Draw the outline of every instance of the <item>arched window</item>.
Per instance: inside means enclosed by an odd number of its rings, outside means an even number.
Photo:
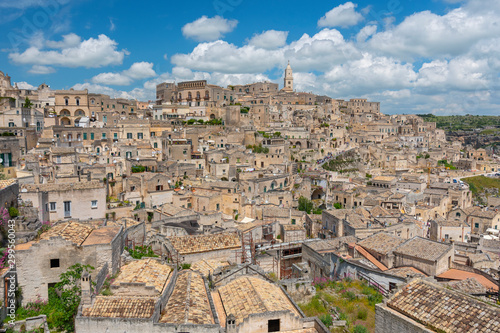
[[[66,106],[69,105],[69,97],[64,97],[65,104]]]
[[[76,105],[79,106],[80,104],[80,97],[76,97],[75,99],[76,101]]]
[[[265,185],[264,187],[264,193],[268,192],[267,191],[267,187]]]

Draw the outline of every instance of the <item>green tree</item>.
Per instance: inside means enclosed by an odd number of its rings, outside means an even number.
[[[342,209],[342,204],[340,203],[334,203],[334,208],[337,209]]]
[[[78,263],[68,268],[68,270],[60,275],[60,281],[54,286],[57,292],[53,292],[49,301],[53,303],[54,307],[58,310],[54,315],[56,318],[54,325],[60,331],[74,332],[74,321],[81,299],[81,292],[82,292],[80,283],[83,273],[86,272],[91,273],[94,269],[94,267]]]
[[[300,211],[304,211],[309,214],[310,214],[313,208],[313,202],[306,198],[302,196],[301,196],[298,201],[298,210]]]
[[[33,104],[28,97],[25,98],[24,107],[27,108],[32,108],[33,106]]]

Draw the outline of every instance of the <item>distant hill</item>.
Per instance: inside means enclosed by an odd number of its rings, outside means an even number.
[[[436,116],[432,114],[423,114],[419,116],[428,122],[436,122],[438,128],[443,129],[449,131],[458,131],[462,130],[464,131],[478,129],[483,129],[488,126],[497,127],[497,129],[491,129],[487,130],[488,132],[483,134],[494,134],[500,127],[500,116],[477,116],[473,115],[457,116]]]

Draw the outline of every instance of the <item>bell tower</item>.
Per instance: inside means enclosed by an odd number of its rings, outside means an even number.
[[[293,72],[289,62],[288,60],[288,64],[285,70],[284,85],[284,86],[283,90],[286,91],[293,92]]]

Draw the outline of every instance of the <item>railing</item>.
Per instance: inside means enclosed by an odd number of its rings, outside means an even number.
[[[357,273],[360,279],[360,280],[364,280],[368,282],[369,285],[373,287],[383,295],[383,296],[388,297],[390,292],[383,286],[371,278],[367,275],[359,271]]]

